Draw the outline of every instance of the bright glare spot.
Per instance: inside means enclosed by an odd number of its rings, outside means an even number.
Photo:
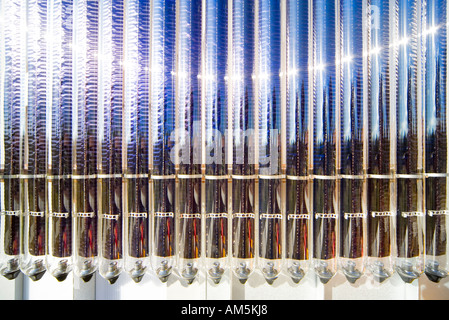
[[[292,76],[293,75],[297,75],[298,71],[297,69],[293,68],[294,69],[291,69],[288,71],[288,75]]]
[[[323,64],[316,64],[314,69],[318,71],[323,71],[325,69],[325,65]]]
[[[382,49],[381,47],[376,47],[374,48],[370,51],[371,55],[376,55],[380,54],[380,53]]]
[[[425,31],[425,35],[431,35],[436,34],[439,28],[439,26],[435,26],[431,27]]]
[[[201,75],[199,73],[198,77],[199,79],[203,79],[211,81],[215,80],[215,78],[213,74],[209,74]]]
[[[406,44],[410,41],[409,40],[407,37],[403,37],[405,38],[399,40],[396,44],[397,46],[408,45]]]
[[[345,58],[344,56],[341,60],[342,65],[344,63],[350,63],[352,61],[353,57],[351,56],[346,56]]]

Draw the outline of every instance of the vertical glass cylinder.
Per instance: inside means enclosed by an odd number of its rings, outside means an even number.
[[[23,1],[15,0],[1,0],[0,5],[0,47],[0,170],[0,226],[1,230],[0,239],[0,273],[8,279],[15,279],[20,272],[20,212],[21,198],[19,173],[20,175],[20,149],[21,139],[20,135],[22,102],[21,95],[21,88],[25,83],[25,79],[21,59],[23,47],[20,27],[24,11]]]
[[[337,152],[337,106],[337,87],[338,83],[336,62],[337,56],[337,49],[336,16],[337,12],[336,1],[314,0],[312,11],[312,48],[313,62],[311,67],[313,74],[313,105],[314,113],[313,124],[313,208],[314,212],[313,223],[313,267],[322,282],[326,283],[333,277],[337,270],[337,258],[338,218],[339,214],[336,172]]]
[[[339,59],[340,77],[340,150],[339,168],[340,178],[340,215],[339,266],[349,282],[353,283],[363,275],[365,264],[366,204],[365,181],[365,130],[364,93],[365,71],[364,64],[365,58],[364,53],[366,49],[365,40],[365,30],[364,26],[366,8],[364,1],[342,0],[339,7],[340,15],[340,55]]]
[[[72,160],[74,235],[74,270],[76,275],[85,281],[89,281],[98,268],[97,225],[98,220],[97,189],[97,166],[98,94],[98,27],[99,5],[98,1],[81,0],[74,3],[73,36],[73,106],[72,137],[73,141]]]
[[[205,160],[206,169],[205,176],[205,204],[206,208],[205,221],[206,269],[208,275],[215,283],[219,283],[223,273],[228,269],[229,239],[228,234],[229,226],[228,211],[228,176],[227,163],[228,91],[228,0],[217,0],[215,1],[207,1],[203,10],[205,17],[205,31],[203,37],[205,52],[201,77],[204,96]]]
[[[382,282],[391,276],[394,271],[393,265],[395,232],[395,222],[391,152],[393,141],[391,131],[394,118],[390,111],[390,104],[392,100],[393,69],[391,60],[392,52],[390,31],[393,27],[390,0],[370,0],[367,7],[368,21],[368,47],[367,51],[368,69],[368,106],[367,110],[368,122],[368,131],[367,146],[368,150],[367,193],[367,269],[376,281]]]
[[[151,147],[150,152],[152,209],[152,267],[161,281],[166,282],[172,271],[176,260],[175,207],[175,158],[174,154],[175,136],[175,84],[174,80],[175,64],[176,24],[176,1],[155,0],[151,2],[150,15],[150,107]]]
[[[259,151],[258,155],[259,169],[259,254],[258,265],[267,282],[271,284],[278,277],[282,267],[283,231],[283,195],[281,191],[283,176],[281,166],[281,79],[282,75],[281,64],[281,2],[277,0],[259,0],[258,4],[257,21],[258,29],[257,58],[258,64],[256,72],[256,76],[258,95],[258,141]]]
[[[232,241],[232,257],[231,266],[233,271],[241,283],[245,283],[255,267],[255,164],[256,160],[255,147],[255,109],[256,97],[254,75],[257,71],[255,67],[256,52],[255,35],[255,1],[233,0],[232,5],[232,22],[231,67],[230,84],[231,82],[232,116],[232,217],[231,223]]]
[[[175,78],[176,88],[177,155],[179,160],[177,203],[178,235],[178,270],[183,278],[189,283],[194,280],[201,266],[202,232],[201,228],[202,214],[202,177],[201,172],[202,150],[201,103],[200,80],[201,64],[202,0],[179,0],[178,17],[176,29],[177,39],[177,45],[176,50],[177,58]]]
[[[309,16],[311,7],[308,0],[288,0],[287,5],[287,15],[286,19],[287,33],[287,83],[286,150],[287,154],[286,175],[286,260],[288,275],[297,283],[302,279],[309,269],[310,261],[310,254],[311,200],[311,184],[309,178],[309,152],[311,136],[309,130],[310,108],[309,104],[311,91],[310,87],[309,62],[310,58],[309,49],[310,29]],[[300,49],[307,47],[307,50]]]
[[[424,236],[422,158],[422,122],[421,105],[418,94],[419,86],[418,71],[420,67],[421,51],[421,40],[420,32],[422,8],[422,2],[414,0],[397,0],[396,4],[395,43],[395,54],[397,58],[396,81],[396,147],[395,151],[396,181],[396,237],[397,255],[395,261],[395,268],[397,272],[405,282],[409,283],[418,278],[423,271],[424,265]]]
[[[27,77],[22,79],[27,82],[24,85],[24,94],[26,101],[24,108],[23,147],[21,173],[23,188],[23,205],[21,236],[22,241],[21,256],[21,270],[34,281],[40,280],[46,271],[45,261],[47,236],[46,219],[47,200],[46,192],[46,91],[47,84],[46,74],[46,62],[47,58],[46,47],[47,17],[47,1],[29,1],[25,3],[26,21],[26,47],[26,53],[24,57],[24,63],[27,69]]]
[[[98,207],[100,252],[99,271],[101,276],[113,284],[119,276],[123,268],[123,222],[122,181],[122,121],[123,99],[123,46],[124,0],[113,0],[111,1],[101,1],[99,7],[99,34],[98,69],[99,73],[98,84],[98,129],[97,133],[98,145]]]
[[[124,237],[125,245],[124,249],[125,269],[134,281],[139,282],[150,265],[149,236],[149,146],[149,33],[149,14],[150,4],[144,1],[132,0],[126,2],[125,15],[126,26],[125,30],[124,57],[124,111],[123,115],[124,159],[124,210],[125,228]]]
[[[47,168],[48,214],[47,218],[48,236],[47,269],[59,282],[64,280],[73,267],[72,222],[72,128],[73,84],[72,80],[73,64],[73,0],[63,1],[52,0],[48,4],[47,40],[48,72],[48,82],[51,87],[47,89],[47,127],[49,131],[47,135]]]
[[[447,238],[449,206],[448,195],[449,172],[448,167],[448,140],[447,121],[448,113],[447,106],[448,102],[447,85],[447,64],[448,44],[447,33],[449,8],[446,1],[427,0],[426,25],[424,33],[426,38],[425,107],[425,177],[426,229],[425,247],[426,257],[425,273],[431,281],[437,282],[446,277],[449,271],[449,260],[448,256],[449,250]]]

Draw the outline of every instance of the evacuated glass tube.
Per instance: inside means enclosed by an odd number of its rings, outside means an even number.
[[[176,1],[155,0],[151,2],[150,15],[150,88],[151,147],[150,152],[151,181],[152,213],[152,228],[151,232],[152,238],[152,267],[156,274],[162,282],[166,282],[175,266],[176,258],[175,203],[175,158],[174,154],[175,136],[175,84],[174,79],[175,67],[176,21]]]
[[[391,157],[392,139],[391,128],[393,119],[390,109],[392,94],[391,86],[395,82],[391,79],[393,68],[390,59],[392,51],[390,47],[391,42],[390,29],[393,25],[390,10],[391,6],[389,0],[369,0],[367,8],[367,22],[368,46],[367,50],[368,82],[368,133],[367,146],[368,150],[367,195],[367,257],[366,268],[376,281],[382,282],[391,276],[394,271],[393,265],[395,233],[395,215],[394,206],[392,164]]]
[[[336,117],[338,112],[336,108],[337,102],[337,68],[336,64],[337,52],[336,27],[336,1],[314,0],[312,11],[312,46],[313,62],[311,66],[313,77],[313,106],[314,110],[313,127],[313,207],[314,214],[313,221],[313,267],[322,282],[327,283],[335,274],[337,270],[337,258],[338,218],[339,214],[336,172],[337,151],[336,147],[337,135]]]
[[[205,201],[206,205],[205,222],[205,239],[206,243],[205,262],[207,276],[211,278],[214,283],[218,284],[228,267],[229,254],[228,183],[229,178],[227,164],[228,101],[228,0],[217,0],[215,1],[207,1],[203,10],[205,17],[205,31],[204,38],[205,54],[203,64],[202,85],[204,93],[205,107],[204,113],[205,131],[205,163],[206,167],[205,178]]]
[[[282,74],[281,65],[281,1],[275,0],[259,0],[257,16],[258,26],[258,42],[257,46],[258,66],[255,74],[258,88],[258,138],[259,152],[258,156],[259,168],[259,249],[258,266],[269,285],[278,277],[282,267],[283,231],[283,195],[281,191],[283,178],[281,164],[281,78]]]
[[[201,66],[202,0],[180,0],[178,8],[179,19],[176,27],[177,39],[177,63],[175,77],[176,84],[177,132],[177,154],[179,161],[177,201],[178,237],[178,270],[181,276],[190,284],[195,278],[201,266],[202,230],[202,177],[201,172],[202,150],[201,103],[200,80]]]
[[[286,165],[286,267],[289,275],[295,283],[299,282],[309,270],[310,260],[311,195],[309,173],[309,153],[311,135],[309,131],[310,93],[309,61],[310,57],[309,50],[300,49],[309,46],[309,13],[311,7],[308,0],[288,0],[287,5],[287,16],[286,20],[287,32],[287,95],[286,138],[287,159]]]
[[[74,3],[73,35],[73,62],[74,66],[73,77],[73,118],[72,137],[73,141],[72,162],[73,197],[74,257],[74,268],[75,274],[86,282],[90,280],[98,268],[97,224],[98,220],[97,189],[97,163],[98,97],[99,93],[98,88],[98,31],[99,2],[95,1],[80,0]]]
[[[253,76],[255,75],[255,1],[233,0],[232,5],[232,18],[231,71],[230,80],[231,84],[232,114],[232,216],[231,224],[232,241],[232,255],[231,268],[241,283],[245,283],[255,267],[255,164],[256,160],[255,147],[255,105],[256,101]]]
[[[99,259],[99,269],[100,275],[112,284],[117,280],[123,268],[123,215],[122,186],[122,120],[123,98],[123,71],[124,67],[123,52],[124,0],[113,0],[111,1],[101,1],[99,8],[99,40],[98,65],[99,69],[98,96],[98,129],[97,133],[98,141],[98,196],[99,240],[100,244]]]
[[[421,104],[418,100],[419,81],[418,72],[421,57],[420,14],[422,14],[422,2],[414,0],[398,0],[395,9],[396,18],[396,37],[393,43],[397,60],[396,77],[397,75],[396,92],[396,148],[395,152],[396,158],[396,203],[397,207],[396,226],[396,241],[397,249],[395,263],[395,269],[405,283],[409,283],[418,278],[424,269],[424,228],[423,205],[422,152],[422,123]]]
[[[448,8],[447,1],[429,0],[427,4],[426,25],[424,32],[426,42],[425,105],[425,192],[426,215],[425,246],[426,258],[425,273],[431,281],[437,282],[446,277],[449,271],[449,261],[448,256],[449,250],[447,238],[449,205],[448,196],[448,187],[449,177],[448,164],[447,97],[447,48]]]
[[[364,147],[365,143],[364,80],[365,41],[364,16],[365,10],[363,1],[347,0],[342,0],[339,7],[340,13],[339,17],[340,33],[340,55],[339,59],[340,75],[340,148],[339,170],[340,176],[340,218],[339,259],[339,267],[349,282],[353,283],[363,275],[365,264],[366,206],[365,179],[365,152]]]
[[[27,20],[20,27],[26,26],[27,32],[25,41],[26,45],[26,53],[23,63],[27,66],[27,78],[21,78],[25,81],[23,94],[25,101],[23,117],[23,147],[21,173],[23,187],[22,192],[22,220],[21,237],[22,241],[21,256],[21,271],[35,281],[40,280],[46,271],[45,259],[46,255],[47,230],[46,225],[46,208],[47,204],[46,189],[46,95],[46,73],[47,67],[46,62],[47,56],[46,51],[47,1],[27,1],[25,7]]]
[[[47,127],[49,131],[47,135],[47,168],[48,212],[47,217],[48,237],[47,270],[59,281],[63,281],[71,271],[73,267],[72,222],[72,130],[73,83],[72,81],[73,63],[73,0],[67,1],[50,1],[48,5],[47,37],[48,81],[51,87],[47,89]]]
[[[124,46],[124,112],[123,116],[124,128],[124,186],[125,190],[124,207],[125,230],[124,235],[124,259],[125,269],[134,281],[140,282],[150,265],[149,223],[150,219],[149,202],[149,61],[149,3],[136,0],[126,1],[125,18],[126,24]]]
[[[15,279],[20,272],[20,207],[21,203],[20,192],[20,145],[21,139],[20,134],[22,102],[21,97],[21,87],[25,82],[24,71],[21,63],[22,45],[20,32],[21,18],[25,13],[23,1],[15,0],[1,0],[0,5],[1,22],[0,27],[0,143],[0,224],[1,231],[0,238],[0,273],[8,279]]]

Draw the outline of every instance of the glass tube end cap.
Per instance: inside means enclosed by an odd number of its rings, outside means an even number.
[[[319,278],[321,282],[321,283],[326,284],[332,279],[335,274],[336,273],[329,268],[329,263],[326,261],[321,260],[316,262],[315,267],[315,272]]]
[[[181,274],[182,277],[186,280],[189,285],[192,284],[195,279],[198,272],[198,268],[196,268],[193,262],[188,262],[183,268]]]
[[[429,262],[428,262],[425,269],[425,273],[428,279],[433,282],[438,283],[444,278],[448,276],[448,272],[445,270],[440,269],[440,264],[436,261],[431,261]]]
[[[319,273],[318,277],[319,275],[319,279],[322,284],[326,284],[332,279],[333,275],[320,275]]]
[[[14,258],[7,261],[6,266],[5,268],[1,270],[1,274],[6,278],[9,280],[13,280],[17,278],[21,271],[19,267],[19,260],[18,258]]]
[[[305,272],[301,267],[299,262],[296,261],[292,263],[292,265],[288,268],[288,272],[293,282],[297,284],[304,278],[305,274]]]
[[[81,275],[80,277],[85,283],[89,282],[93,276],[95,274],[93,273],[89,273],[91,274]]]
[[[108,282],[112,285],[118,280],[119,276],[119,275],[115,276],[112,277],[108,278],[107,277]]]
[[[262,274],[263,272],[264,277],[268,284],[272,285],[279,275],[279,270],[275,268],[275,264],[269,260],[262,269]]]
[[[96,266],[94,265],[92,260],[84,260],[81,269],[79,273],[79,277],[86,283],[90,281],[96,271]]]
[[[415,280],[419,278],[420,274],[420,273],[415,270],[412,263],[405,260],[402,264],[396,267],[396,271],[401,278],[405,283],[411,283]]]
[[[234,269],[235,274],[239,280],[239,281],[241,284],[245,284],[247,281],[252,271],[248,267],[246,263],[241,261],[235,270]]]
[[[21,271],[19,270],[4,270],[2,273],[2,274],[5,278],[9,280],[13,280],[17,278]]]
[[[362,276],[362,272],[357,269],[357,266],[355,262],[351,261],[347,261],[342,267],[343,272],[346,278],[349,282],[353,284]]]
[[[116,261],[114,261],[109,263],[107,270],[104,274],[103,276],[111,285],[115,283],[117,280],[121,272],[121,267],[120,269]]]
[[[208,272],[210,277],[215,284],[219,284],[221,280],[224,273],[224,269],[221,266],[219,262],[214,262]]]
[[[137,275],[132,274],[131,276],[132,280],[136,283],[140,283],[144,275],[144,274],[136,276]]]
[[[166,283],[168,281],[169,277],[169,275],[165,276],[158,276],[159,280],[163,283]]]
[[[384,263],[381,261],[375,261],[369,264],[368,265],[368,269],[372,275],[375,281],[379,282],[377,283],[381,283],[383,282],[387,279],[391,277],[391,272],[386,268]]]
[[[385,273],[382,275],[374,275],[374,278],[377,282],[382,283],[391,276],[389,275],[391,274]]]
[[[44,275],[46,272],[45,264],[44,263],[43,259],[37,259],[39,260],[35,260],[31,265],[25,272],[31,280],[35,281],[39,281]]]
[[[53,270],[51,272],[52,275],[56,278],[58,282],[62,282],[62,281],[66,280],[67,277],[71,270],[69,267],[69,264],[67,259],[65,259],[59,261],[57,267]]]
[[[373,272],[373,276],[376,281],[380,283],[382,283],[390,277],[392,275],[389,272],[384,269],[382,269],[375,272]]]
[[[53,275],[57,280],[59,282],[63,282],[67,278],[69,273],[58,273],[57,275]]]
[[[134,268],[130,271],[130,275],[133,280],[135,283],[139,283],[142,279],[146,272],[146,266],[143,266],[142,261],[140,260],[136,260]]]
[[[211,278],[214,283],[214,284],[218,285],[220,283],[221,279],[221,277],[219,278]]]
[[[167,260],[162,260],[156,270],[156,273],[158,277],[162,283],[166,283],[167,282],[170,275],[171,275],[172,267],[170,266],[169,265]]]

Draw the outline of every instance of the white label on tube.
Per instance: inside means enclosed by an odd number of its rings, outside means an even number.
[[[75,213],[76,218],[77,217],[84,218],[92,218],[96,215],[95,214],[94,212],[77,212],[79,213]]]
[[[449,210],[429,210],[427,211],[429,216],[431,217],[435,215],[447,215],[449,214]]]
[[[337,219],[338,217],[338,215],[334,213],[316,213],[315,215],[315,219],[321,218],[330,219]]]
[[[366,214],[364,213],[344,213],[344,217],[345,219],[354,218],[365,218],[366,216]]]
[[[129,217],[136,218],[147,218],[147,213],[145,212],[141,213],[135,212],[131,212],[127,215],[129,215]]]
[[[206,218],[225,218],[227,217],[227,213],[207,213],[206,216]]]
[[[52,217],[59,218],[67,218],[69,217],[69,213],[65,212],[50,212],[50,216]]]
[[[416,216],[423,216],[423,212],[402,212],[401,214],[404,218]]]
[[[37,212],[31,211],[27,213],[31,216],[38,217],[44,217],[45,215],[46,214],[42,211],[43,212]]]
[[[162,217],[160,218],[169,217],[173,217],[174,215],[174,213],[172,212],[155,212],[155,217]]]
[[[233,216],[235,218],[255,218],[255,214],[253,213],[234,213]]]
[[[120,217],[120,215],[116,214],[104,214],[102,215],[104,219],[111,220],[118,220]]]
[[[260,214],[260,218],[267,219],[282,219],[282,214],[273,214],[263,213],[265,214]]]
[[[390,211],[386,211],[382,212],[373,211],[372,213],[371,211],[372,218],[377,217],[394,216],[394,213]]]
[[[180,216],[180,218],[189,219],[201,218],[201,214],[199,213],[181,213]]]
[[[20,211],[10,211],[4,210],[6,211],[1,211],[1,215],[17,216],[21,215],[20,214]]]
[[[310,215],[308,214],[289,214],[288,216],[288,220],[295,219],[310,219]]]

